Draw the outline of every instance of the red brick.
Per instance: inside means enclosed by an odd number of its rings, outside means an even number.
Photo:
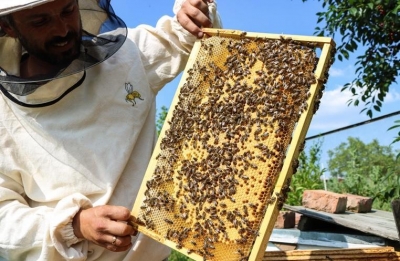
[[[326,212],[331,213],[343,213],[346,211],[347,197],[346,195],[336,193],[322,190],[304,190],[303,196],[302,203],[304,207]]]
[[[280,211],[278,215],[278,217],[275,223],[275,228],[281,228],[279,229],[286,228],[294,228],[295,226],[295,212],[291,211]]]
[[[347,210],[353,212],[359,213],[363,213],[370,212],[372,208],[373,199],[369,197],[360,196],[358,195],[346,194],[347,198]]]

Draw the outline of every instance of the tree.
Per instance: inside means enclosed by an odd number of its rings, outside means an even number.
[[[166,106],[162,106],[161,109],[162,110],[158,113],[156,121],[156,127],[157,135],[159,136],[163,126],[168,113],[168,108]]]
[[[349,137],[347,142],[341,144],[333,150],[328,150],[328,170],[333,178],[328,188],[334,192],[355,194],[374,198],[374,208],[388,210],[390,210],[390,202],[394,199],[400,196],[400,165],[396,160],[396,155],[389,146],[381,146],[376,139],[371,142],[366,144],[357,138]]]
[[[323,189],[323,180],[320,178],[325,170],[320,168],[320,162],[322,141],[317,142],[312,144],[309,150],[301,152],[299,156],[299,166],[296,173],[292,177],[291,186],[291,190],[288,194],[288,199],[287,197],[286,203],[290,205],[302,205],[302,198],[304,190],[311,189]]]
[[[322,7],[326,10],[317,14],[318,19],[316,23],[326,22],[322,27],[316,27],[315,34],[321,36],[327,36],[334,37],[338,32],[341,36],[341,42],[338,43],[336,56],[339,60],[348,59],[350,55],[358,50],[360,45],[366,48],[364,52],[357,57],[356,66],[356,75],[354,80],[350,83],[345,84],[343,90],[350,90],[355,98],[348,102],[357,106],[360,102],[364,103],[365,108],[363,109],[369,117],[373,117],[373,110],[379,111],[390,86],[395,83],[400,71],[400,0],[317,0],[322,2]],[[301,0],[304,2],[308,0]]]
[[[374,140],[368,144],[363,143],[359,138],[348,137],[347,142],[341,144],[333,150],[328,151],[329,160],[328,165],[331,177],[341,178],[345,177],[349,171],[356,168],[361,173],[368,173],[372,166],[380,166],[382,174],[385,174],[396,167],[395,155],[392,151],[391,147],[385,146],[381,146],[377,140]]]

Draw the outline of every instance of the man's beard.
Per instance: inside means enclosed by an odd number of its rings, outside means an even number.
[[[27,52],[30,55],[34,56],[39,59],[50,64],[57,66],[57,67],[66,66],[79,56],[80,51],[81,39],[82,32],[71,31],[64,37],[55,37],[44,44],[44,48],[39,47],[35,44],[31,43],[31,41],[27,38],[18,33],[17,36],[21,44]],[[74,41],[74,44],[72,48],[66,51],[62,52],[53,52],[49,51],[55,44],[60,43],[67,42]]]

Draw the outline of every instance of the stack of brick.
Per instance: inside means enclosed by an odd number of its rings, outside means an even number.
[[[363,213],[370,212],[372,207],[373,200],[372,198],[349,194],[341,194],[327,191],[323,190],[304,190],[303,196],[302,205],[307,208],[325,212],[338,214],[339,213],[343,213],[346,211],[350,211],[358,213]]]
[[[349,211],[357,213],[366,213],[371,211],[372,207],[373,200],[372,198],[349,194],[341,194],[327,191],[323,190],[304,190],[302,204],[306,208],[308,208],[324,212],[338,214],[346,212],[344,211]],[[296,213],[292,211],[280,211],[275,224],[274,228],[293,228],[299,226],[301,214]]]

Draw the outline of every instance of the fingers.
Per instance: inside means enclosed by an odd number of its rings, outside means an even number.
[[[129,236],[133,235],[136,231],[131,225],[126,222],[110,220],[107,225],[106,230],[105,228],[104,232],[107,232],[113,235],[120,236]]]
[[[137,233],[136,229],[132,226],[130,222],[131,218],[131,214],[129,210],[124,207],[116,206],[110,206],[106,205],[99,208],[97,213],[100,217],[104,217],[106,222],[104,228],[104,232],[108,232],[110,234],[118,236],[130,236]]]
[[[201,30],[202,27],[212,27],[211,20],[209,19],[208,8],[208,3],[214,2],[211,0],[186,0],[182,5],[181,9],[177,14],[177,18],[182,27],[194,35],[200,38],[203,36],[203,32]]]
[[[128,222],[111,220],[107,229],[109,234],[105,234],[104,238],[105,242],[105,248],[111,251],[117,252],[124,251],[128,249],[132,246],[132,241],[131,243],[132,235],[137,235],[137,232]]]
[[[131,239],[132,235],[136,235],[137,231],[135,227],[128,222],[131,218],[130,212],[127,208],[118,206],[99,206],[79,211],[74,218],[74,232],[76,235],[86,239],[111,251],[124,251],[128,249],[132,246]]]
[[[104,205],[96,209],[97,214],[100,216],[108,217],[109,219],[119,221],[128,221],[131,215],[130,211],[127,208],[119,206]]]
[[[109,206],[107,205],[102,207],[99,211],[99,215],[109,218],[109,223],[107,226],[107,232],[118,236],[133,235],[137,234],[137,226],[133,226],[132,222],[132,218],[131,214],[129,210],[123,207],[117,206]]]
[[[132,247],[132,240],[131,236],[119,236],[107,235],[106,240],[103,246],[107,249],[114,252],[118,252],[125,251]]]

